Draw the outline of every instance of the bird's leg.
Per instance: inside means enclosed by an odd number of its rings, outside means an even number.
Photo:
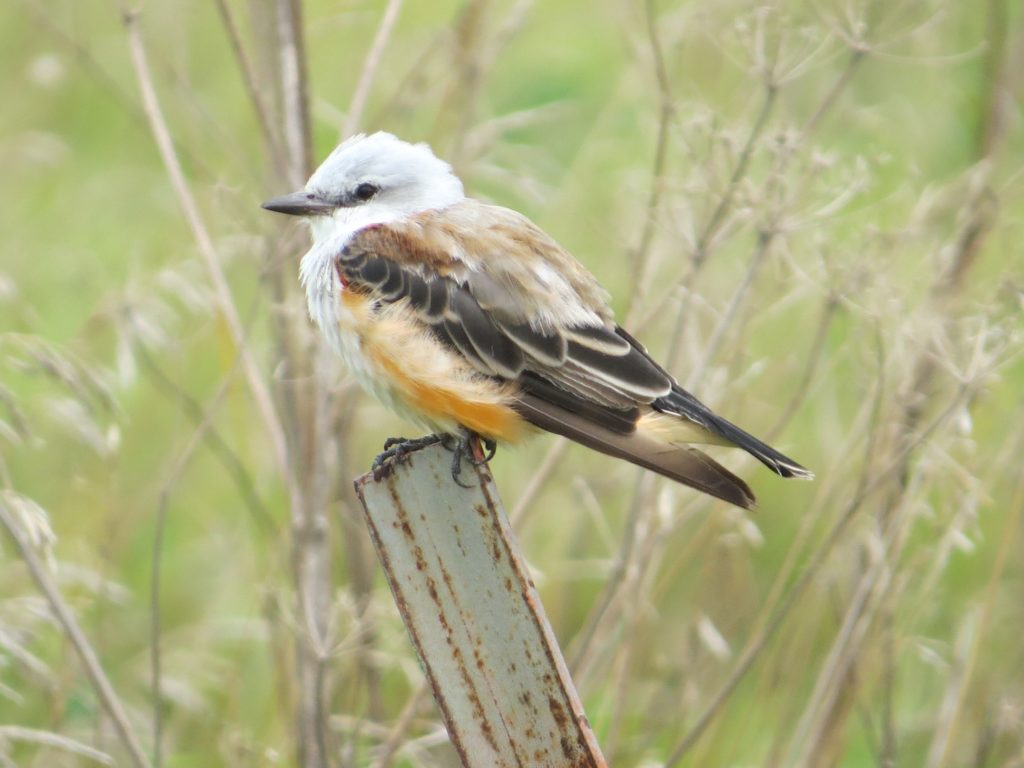
[[[451,474],[454,481],[463,488],[471,488],[471,484],[464,483],[461,478],[463,458],[474,466],[486,465],[496,454],[496,441],[468,431],[459,434],[434,434],[415,439],[397,438],[388,438],[384,444],[384,450],[373,460],[372,469],[375,481],[381,479],[387,462],[400,463],[412,452],[439,442],[452,453]]]
[[[391,459],[396,463],[402,462],[409,453],[439,442],[444,443],[447,435],[432,434],[423,437],[414,439],[398,438],[387,438],[384,444],[384,450],[376,456],[372,464],[372,469],[375,480],[380,480],[383,474],[384,464]]]
[[[486,465],[494,456],[496,451],[496,442],[489,438],[485,438],[473,432],[467,431],[460,435],[449,435],[447,441],[442,441],[443,445],[453,452],[451,471],[453,480],[459,485],[466,488],[473,487],[461,481],[462,461],[464,457],[474,466]]]
[[[485,465],[496,456],[497,444],[495,440],[474,434],[470,437],[471,445],[471,462],[476,466]]]
[[[468,454],[471,456],[469,444],[471,433],[464,433],[459,435],[447,434],[442,437],[441,443],[448,450],[452,452],[452,458],[450,471],[453,481],[458,485],[464,488],[471,488],[473,485],[462,482],[461,477],[461,466],[463,457]]]

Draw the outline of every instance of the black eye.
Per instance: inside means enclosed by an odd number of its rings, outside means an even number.
[[[374,197],[380,190],[378,186],[372,183],[364,182],[357,186],[354,193],[355,198],[360,201],[367,201]]]

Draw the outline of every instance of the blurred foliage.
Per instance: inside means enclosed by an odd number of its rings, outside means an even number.
[[[406,2],[380,62],[361,127],[430,142],[461,173],[471,193],[524,211],[581,259],[610,290],[617,313],[706,402],[817,471],[815,484],[784,483],[741,455],[720,454],[756,488],[761,508],[749,516],[573,446],[563,456],[550,437],[500,451],[493,467],[510,510],[548,454],[557,464],[517,522],[551,621],[574,668],[587,711],[611,764],[657,766],[669,759],[754,644],[750,666],[678,765],[1024,765],[1024,572],[1020,562],[1024,417],[1021,314],[1024,285],[1024,12],[1011,1],[660,2]],[[122,19],[114,3],[20,0],[0,6],[4,109],[0,111],[0,469],[5,505],[39,545],[148,747],[154,706],[150,680],[153,566],[159,552],[164,761],[167,766],[294,764],[293,642],[303,626],[294,605],[287,490],[237,364],[238,350],[221,316],[142,112]],[[305,313],[291,277],[282,297],[270,291],[274,271],[294,272],[304,245],[257,205],[283,183],[271,165],[214,2],[146,2],[138,10],[161,104],[266,380],[285,387],[273,318]],[[371,766],[422,677],[347,491],[331,492],[331,642],[326,693],[333,765]],[[61,735],[127,760],[84,674],[6,537],[0,540],[0,761],[20,765],[87,765],[93,758],[4,727]],[[383,10],[383,2],[304,4],[316,158],[335,145]],[[356,392],[339,369],[334,390],[352,426],[338,437],[337,489],[366,468],[385,437],[411,429]],[[430,697],[420,697],[394,765],[451,765]],[[277,78],[270,4],[229,2],[261,83]]]

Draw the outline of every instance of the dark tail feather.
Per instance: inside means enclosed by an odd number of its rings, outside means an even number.
[[[743,508],[752,508],[755,504],[755,497],[746,483],[706,455],[693,448],[668,445],[656,441],[637,432],[626,434],[613,431],[562,407],[524,391],[515,407],[529,422],[543,429],[569,438],[601,453],[623,459],[715,497]]]
[[[689,393],[676,385],[670,394],[653,402],[651,407],[664,412],[676,414],[693,421],[733,444],[745,450],[783,478],[814,479],[814,474],[796,462],[727,420],[717,415]]]

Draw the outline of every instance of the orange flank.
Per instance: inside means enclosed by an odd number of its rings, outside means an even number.
[[[377,362],[385,369],[398,393],[405,398],[409,408],[420,413],[430,421],[442,423],[454,421],[482,436],[505,442],[515,442],[521,438],[525,421],[509,406],[495,402],[485,402],[470,400],[452,388],[429,386],[409,375],[394,361],[382,356],[377,358]]]
[[[505,442],[517,442],[522,436],[525,420],[509,405],[508,386],[483,378],[466,361],[455,356],[438,343],[429,341],[404,304],[394,304],[377,311],[371,308],[372,303],[366,295],[349,289],[343,289],[340,294],[341,302],[350,315],[347,322],[360,338],[360,352],[369,363],[378,369],[377,381],[386,382],[392,394],[411,412],[421,417],[436,430],[452,431],[461,426],[482,436]]]

